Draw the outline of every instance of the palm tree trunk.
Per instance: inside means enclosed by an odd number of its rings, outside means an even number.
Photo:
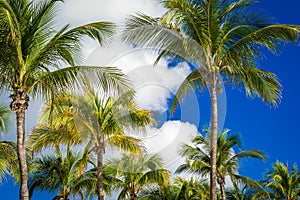
[[[220,187],[221,194],[222,200],[226,200],[225,185],[225,177],[219,177],[218,179],[218,183]]]
[[[16,111],[17,131],[17,152],[19,164],[21,178],[20,193],[19,195],[20,199],[21,200],[28,200],[29,198],[28,185],[27,187],[28,179],[28,174],[26,158],[25,138],[25,110],[21,109]]]
[[[10,105],[11,111],[15,111],[16,115],[17,131],[17,152],[19,164],[21,183],[20,187],[19,196],[20,200],[28,200],[29,198],[28,181],[28,174],[26,158],[25,136],[25,111],[28,107],[29,98],[26,93],[25,87],[22,87],[15,90],[13,95],[11,95],[12,101]]]
[[[210,199],[213,200],[217,200],[217,189],[216,185],[217,177],[216,165],[217,149],[217,144],[218,124],[218,114],[217,95],[216,91],[217,87],[217,81],[214,79],[212,82],[209,87],[210,93],[211,113],[211,128],[210,147],[210,153],[211,161],[210,166],[211,164],[210,173]]]
[[[137,198],[137,194],[136,196],[135,192],[130,192],[130,200],[136,200]]]
[[[225,185],[223,182],[220,186],[221,193],[222,199],[222,200],[226,200],[225,186]]]
[[[104,147],[102,141],[97,150],[97,158],[98,162],[97,167],[98,167],[97,172],[97,178],[98,178],[97,182],[97,186],[98,200],[104,200],[104,196],[102,180],[103,172],[103,161]]]

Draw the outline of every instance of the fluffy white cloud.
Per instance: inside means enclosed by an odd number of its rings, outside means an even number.
[[[156,128],[152,127],[147,131],[147,135],[143,138],[142,138],[147,148],[150,153],[157,153],[162,156],[164,160],[165,166],[173,172],[177,168],[179,163],[183,163],[183,159],[178,155],[180,147],[183,143],[190,144],[192,139],[198,134],[196,126],[189,123],[185,123],[178,121],[166,121],[161,128]]]
[[[177,89],[183,80],[189,72],[189,67],[185,65],[176,67],[172,69],[167,68],[167,62],[163,61],[157,66],[153,68],[153,64],[157,56],[158,55],[152,55],[142,50],[137,50],[129,47],[119,42],[115,42],[107,48],[97,48],[94,43],[90,43],[90,41],[86,41],[85,43],[87,58],[86,65],[116,66],[120,67],[130,78],[132,80],[137,91],[137,102],[144,108],[161,112],[165,112],[167,108],[167,100]],[[74,25],[78,25],[84,23],[88,23],[92,21],[107,20],[120,24],[128,15],[133,14],[138,11],[153,16],[161,16],[164,10],[158,0],[116,0],[108,2],[103,0],[73,0],[71,1],[66,1],[60,8],[63,21]]]
[[[161,112],[165,112],[168,106],[167,101],[176,91],[184,79],[190,72],[189,65],[181,64],[169,69],[167,61],[163,60],[156,66],[152,66],[157,56],[141,49],[134,49],[118,42],[107,48],[98,48],[91,53],[87,60],[87,65],[116,66],[122,69],[124,73],[128,75],[128,76],[133,83],[136,93],[137,101],[142,108]]]
[[[142,12],[149,15],[154,16],[159,16],[163,13],[163,9],[161,5],[155,0],[115,0],[111,1],[101,0],[69,0],[64,3],[61,9],[61,14],[63,17],[64,21],[69,22],[76,25],[87,22],[103,20],[112,21],[117,23],[121,23],[127,16],[136,12]]]

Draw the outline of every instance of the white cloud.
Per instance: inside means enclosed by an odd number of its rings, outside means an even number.
[[[189,66],[185,64],[180,64],[170,69],[166,60],[159,62],[157,66],[152,66],[158,56],[141,49],[134,49],[123,44],[117,42],[106,48],[98,48],[91,53],[87,60],[87,65],[116,66],[123,70],[128,76],[132,82],[137,93],[136,95],[137,101],[143,109],[148,109],[160,112],[164,112],[168,109],[167,101],[176,91],[184,79],[190,72]]]
[[[101,0],[69,0],[64,3],[61,9],[61,14],[63,17],[64,21],[66,21],[76,25],[92,21],[106,20],[115,22],[116,23],[121,23],[128,15],[133,14],[138,11],[153,16],[159,16],[163,13],[163,9],[161,5],[155,0],[115,0],[111,1]]]
[[[147,148],[150,153],[156,153],[160,155],[164,160],[165,167],[167,167],[170,171],[174,172],[178,166],[178,165],[183,163],[185,160],[178,155],[180,148],[183,143],[190,144],[192,139],[195,137],[198,132],[196,126],[189,123],[185,123],[178,121],[166,121],[161,128],[157,128],[153,127],[148,129],[146,137],[142,138]]]
[[[167,100],[177,89],[183,80],[190,71],[188,66],[184,65],[169,69],[165,61],[161,62],[159,66],[153,67],[153,64],[157,56],[149,54],[142,50],[136,50],[125,45],[120,42],[115,42],[107,48],[100,48],[90,41],[85,41],[86,54],[88,55],[85,65],[116,66],[121,68],[125,74],[127,74],[133,82],[136,90],[137,90],[137,100],[143,109],[149,109],[161,112],[165,112],[167,108]],[[128,15],[133,14],[138,11],[153,16],[160,16],[163,14],[164,10],[158,0],[116,0],[108,2],[103,0],[68,0],[61,7],[61,14],[65,23],[70,23],[73,25],[77,25],[93,21],[106,20],[112,21],[121,24]]]

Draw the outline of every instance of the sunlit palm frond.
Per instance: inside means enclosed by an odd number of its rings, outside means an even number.
[[[123,151],[125,151],[133,153],[140,153],[143,151],[143,147],[140,140],[133,137],[128,136],[124,135],[112,135],[114,136],[109,137],[106,142],[107,142],[107,145],[110,145],[119,149]]]
[[[228,74],[226,71],[226,76],[230,77],[236,85],[243,85],[246,91],[246,94],[252,97],[258,96],[266,102],[272,104],[276,106],[280,102],[281,96],[281,92],[282,86],[279,81],[276,75],[276,74],[255,68],[256,67],[243,67],[238,69],[232,68],[234,69],[228,69]]]
[[[207,84],[205,78],[205,74],[200,71],[202,70],[195,70],[186,77],[183,82],[180,86],[176,93],[176,94],[172,103],[171,110],[171,112],[174,112],[176,107],[178,104],[180,100],[185,99],[183,98],[189,94],[187,93],[196,89],[205,90],[207,86]]]

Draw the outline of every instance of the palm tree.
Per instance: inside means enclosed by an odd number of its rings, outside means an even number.
[[[296,42],[299,36],[298,26],[278,24],[264,17],[259,12],[249,7],[257,1],[251,0],[159,0],[167,10],[161,18],[153,18],[144,14],[140,13],[127,19],[126,28],[123,34],[123,38],[125,42],[143,47],[149,47],[160,53],[158,60],[164,56],[168,56],[177,60],[182,60],[194,64],[195,70],[188,75],[178,90],[174,99],[172,107],[173,112],[178,103],[189,91],[197,88],[204,89],[208,89],[210,93],[211,113],[211,139],[210,144],[211,170],[210,174],[211,194],[211,199],[216,200],[216,189],[217,173],[216,169],[217,155],[218,115],[218,100],[217,91],[225,83],[232,83],[238,86],[243,85],[247,94],[252,97],[257,96],[263,99],[265,102],[277,105],[281,97],[281,86],[275,74],[258,69],[256,60],[263,58],[267,49],[273,53],[278,53],[279,47],[288,42]]]
[[[219,184],[222,198],[222,200],[226,200],[225,187],[225,177],[229,176],[233,182],[240,179],[250,183],[259,186],[252,180],[244,176],[238,174],[238,163],[240,159],[247,158],[254,158],[262,160],[265,160],[266,156],[263,152],[256,150],[245,150],[235,153],[233,149],[236,146],[241,149],[241,142],[240,135],[228,135],[229,130],[225,130],[219,134],[217,142],[218,146],[217,157],[217,183]],[[179,166],[176,172],[179,173],[186,171],[186,172],[190,172],[205,176],[209,174],[211,166],[210,167],[211,160],[209,152],[210,150],[210,142],[209,144],[211,133],[209,130],[204,130],[206,133],[206,138],[199,134],[193,140],[193,146],[185,144],[181,151],[181,155],[186,158],[186,163]]]
[[[81,57],[80,50],[80,37],[87,36],[98,41],[100,45],[104,44],[104,39],[110,37],[113,33],[115,25],[109,22],[97,22],[80,26],[70,29],[70,25],[65,26],[59,30],[55,29],[55,17],[57,5],[63,0],[50,0],[40,1],[37,3],[30,0],[0,0],[0,42],[1,46],[0,57],[0,89],[11,92],[11,96],[12,100],[10,105],[11,109],[16,112],[17,136],[17,149],[21,176],[20,195],[20,199],[28,199],[28,189],[27,185],[28,177],[25,148],[25,115],[29,102],[29,96],[35,97],[39,96],[46,97],[50,97],[58,91],[65,91],[66,87],[75,88],[83,82],[79,80],[83,74],[90,74],[89,80],[99,83],[105,90],[114,86],[118,89],[122,89],[119,84],[124,81],[125,86],[127,83],[121,72],[114,68],[107,68],[87,67],[83,68],[78,66]],[[63,63],[71,65],[71,67],[60,68]]]
[[[52,199],[63,200],[68,200],[72,194],[75,198],[75,196],[80,196],[83,200],[85,197],[85,192],[90,191],[93,186],[94,181],[95,183],[96,178],[90,170],[88,172],[86,169],[89,164],[95,165],[89,157],[88,152],[75,152],[71,150],[70,146],[68,146],[64,157],[58,145],[54,154],[43,155],[36,157],[31,165],[32,174],[29,179],[29,184],[30,198],[32,197],[34,190],[38,188],[38,189],[50,192],[54,192],[58,191],[58,194]]]
[[[259,181],[254,181],[250,179],[244,178],[244,179],[233,180],[233,187],[228,189],[226,192],[226,198],[229,200],[251,200],[254,192],[259,190],[263,190],[263,186],[261,185],[260,185]]]
[[[50,124],[39,124],[29,135],[28,147],[31,153],[34,154],[41,151],[45,148],[50,149],[55,149],[54,155],[52,154],[41,155],[34,159],[29,168],[32,171],[29,182],[30,188],[30,197],[32,197],[33,193],[36,188],[51,192],[59,191],[59,192],[54,199],[68,199],[71,194],[74,196],[78,195],[83,199],[85,198],[90,199],[95,195],[97,178],[97,166],[95,163],[90,151],[89,146],[84,147],[84,152],[77,153],[71,149],[74,147],[83,147],[78,145],[85,144],[85,139],[74,127],[74,121],[69,121],[74,113],[67,109],[64,109],[61,114],[64,115],[54,121]],[[110,193],[111,188],[109,184],[112,180],[107,179],[104,175],[103,187],[106,193]],[[63,145],[67,147],[65,152],[59,148]],[[56,99],[51,103],[57,103],[57,101],[65,100],[66,99]],[[41,119],[49,113],[45,113],[42,113]],[[43,111],[48,111],[47,106]],[[50,110],[54,112],[55,108]],[[85,169],[90,168],[89,171]],[[63,155],[67,155],[64,158]]]
[[[162,158],[155,154],[153,155],[142,154],[136,155],[125,154],[119,159],[114,159],[108,160],[105,166],[107,173],[119,180],[116,183],[115,187],[121,189],[118,199],[123,199],[124,200],[128,198],[131,200],[137,200],[138,195],[145,186],[151,184],[156,184],[159,186],[163,186],[169,183],[170,172],[167,170],[162,168]]]
[[[181,177],[176,177],[173,183],[174,184],[164,185],[160,187],[155,186],[147,187],[141,191],[139,195],[139,199],[142,200],[179,200],[183,199],[202,200],[208,200],[209,198],[209,186],[206,181],[207,180],[195,180],[193,177],[188,180],[185,179]]]
[[[30,137],[39,138],[38,142],[34,142],[29,145],[34,149],[39,150],[46,145],[54,146],[59,142],[66,143],[70,142],[73,144],[85,144],[89,152],[94,152],[97,156],[97,191],[98,199],[104,199],[103,186],[103,157],[106,149],[109,145],[118,149],[135,153],[139,153],[143,148],[140,140],[126,134],[126,131],[135,129],[142,131],[144,127],[152,122],[150,112],[146,110],[139,110],[134,100],[134,92],[127,92],[117,98],[110,97],[106,98],[100,98],[96,91],[90,88],[81,96],[75,97],[64,95],[52,102],[45,110],[45,115],[42,119],[48,118],[52,128],[49,128],[49,125],[41,125],[32,133]],[[42,136],[34,132],[43,132]],[[58,130],[62,130],[65,134],[61,134]]]
[[[284,165],[284,164],[278,161],[272,166],[272,170],[269,171],[266,175],[266,180],[262,181],[262,185],[264,186],[264,190],[260,190],[256,192],[253,196],[253,199],[278,199],[295,200],[300,198],[300,173],[297,169],[297,165],[295,163],[292,167],[289,172],[289,168],[288,164]]]

